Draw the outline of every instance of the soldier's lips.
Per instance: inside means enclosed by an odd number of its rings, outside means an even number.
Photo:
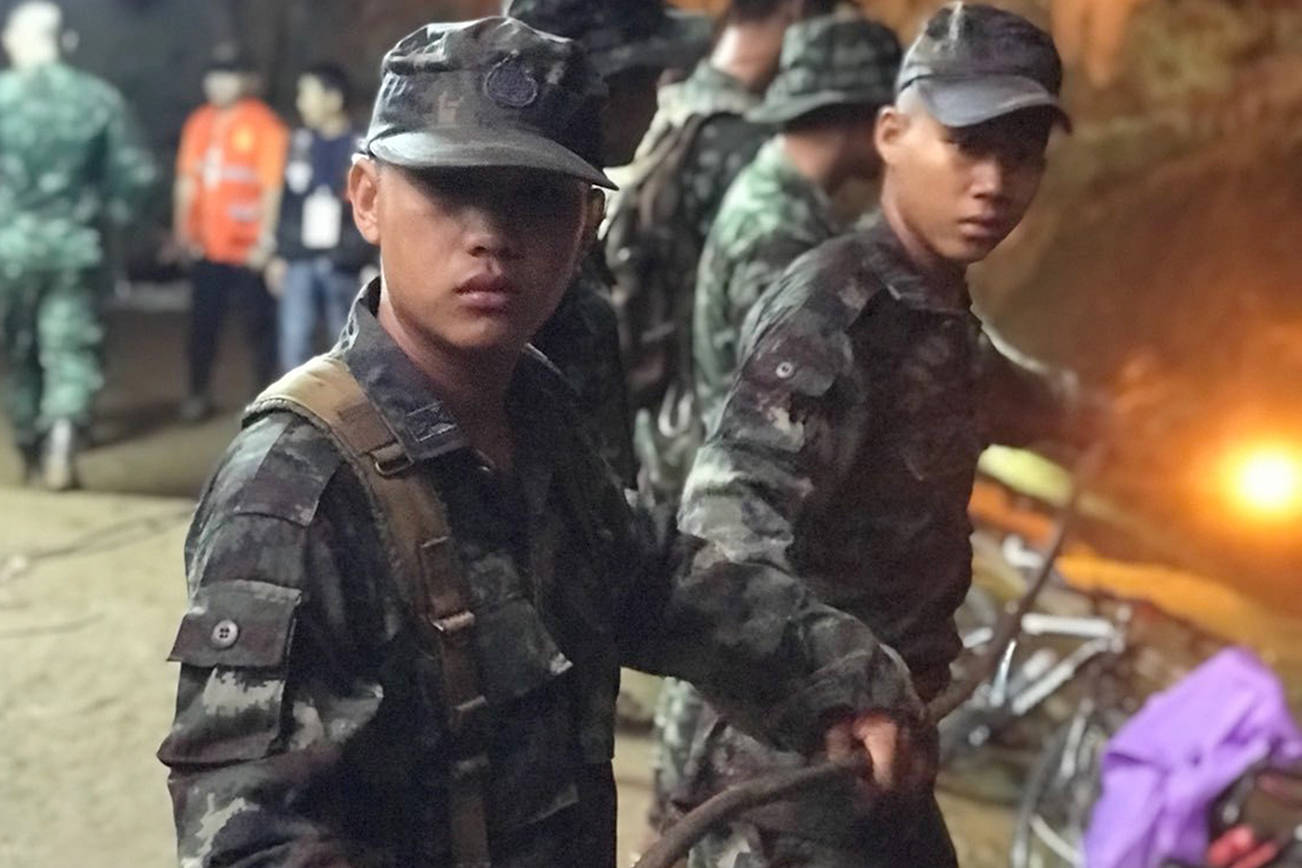
[[[1000,241],[1010,230],[1009,222],[1006,218],[995,216],[982,216],[960,219],[959,224],[960,230],[964,237],[971,240],[988,241]]]
[[[490,313],[505,311],[513,302],[518,294],[516,287],[502,274],[485,272],[473,276],[456,286],[456,293],[463,304],[475,310]]]

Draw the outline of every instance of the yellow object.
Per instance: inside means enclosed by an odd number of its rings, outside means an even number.
[[[1063,555],[1057,566],[1073,587],[1083,591],[1102,591],[1126,599],[1147,601],[1165,612],[1178,616],[1217,636],[1253,648],[1294,685],[1302,674],[1302,621],[1278,612],[1211,578],[1163,566],[1120,562],[1089,555],[1077,556]]]

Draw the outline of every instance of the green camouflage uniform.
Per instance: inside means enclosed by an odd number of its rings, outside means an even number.
[[[432,868],[449,864],[453,830],[471,826],[449,801],[467,772],[454,751],[472,734],[487,762],[481,805],[492,864],[499,868],[614,867],[614,710],[621,663],[692,679],[756,734],[802,755],[819,747],[828,716],[908,704],[908,683],[881,675],[901,665],[859,621],[815,600],[804,584],[780,570],[738,566],[699,550],[702,541],[665,539],[633,508],[578,426],[571,391],[543,356],[527,349],[517,363],[504,405],[515,447],[509,472],[494,471],[476,451],[429,381],[378,324],[379,281],[363,292],[331,357],[349,371],[393,448],[374,471],[406,487],[428,482],[445,508],[447,535],[424,542],[382,512],[370,477],[310,413],[270,399],[251,413],[202,495],[185,549],[190,601],[170,656],[182,665],[174,724],[158,755],[167,764],[182,865],[198,867],[243,864]],[[590,148],[601,83],[573,43],[545,36],[507,18],[427,26],[391,50],[365,148],[378,159],[414,169],[507,165],[608,184]],[[456,640],[471,650],[479,701],[446,708],[449,664],[440,651]],[[453,570],[464,580],[468,618],[421,620],[446,592]],[[415,550],[431,556],[406,569],[401,553]]]
[[[618,322],[611,299],[612,280],[600,248],[593,248],[554,315],[534,339],[535,345],[559,368],[575,391],[592,437],[621,480],[628,486],[635,485],[636,465],[631,436],[631,416],[619,339]],[[503,14],[520,20],[539,30],[572,39],[584,45],[596,70],[605,77],[639,66],[658,68],[674,66],[699,56],[708,44],[710,22],[704,17],[665,8],[663,3],[630,0],[506,0]]]
[[[98,310],[99,271],[105,262],[104,226],[126,224],[157,176],[154,162],[138,137],[120,94],[103,81],[58,62],[28,70],[0,72],[0,236],[0,338],[10,379],[5,386],[5,408],[21,446],[30,446],[57,418],[87,423],[93,398],[103,383],[99,351],[104,333]]]
[[[826,193],[792,164],[779,137],[764,144],[754,161],[742,170],[727,192],[707,236],[698,272],[693,323],[693,366],[698,410],[708,431],[737,369],[740,337],[747,314],[797,257],[838,234],[842,229]],[[892,31],[856,12],[821,16],[796,23],[785,34],[779,74],[762,104],[748,115],[780,126],[823,107],[838,105],[878,106],[890,101],[902,49]],[[657,712],[656,820],[673,815],[667,804],[683,779],[704,701],[687,682],[671,681],[664,686]]]
[[[885,220],[876,215],[859,230],[824,244],[797,260],[753,311],[744,328],[739,376],[724,400],[716,427],[699,452],[685,490],[679,519],[683,532],[710,541],[698,557],[726,560],[741,569],[776,569],[804,577],[820,599],[858,618],[903,664],[879,675],[904,696],[909,683],[924,702],[937,696],[949,682],[949,665],[961,648],[952,617],[971,581],[968,505],[978,454],[992,440],[1014,444],[1058,434],[1059,404],[1051,389],[995,351],[970,309],[966,286],[929,283],[913,265]],[[851,800],[814,794],[772,807],[709,837],[692,852],[692,868],[733,864],[729,854],[746,853],[735,865],[953,866],[953,851],[931,795],[864,814]],[[774,750],[731,726],[707,707],[696,731],[679,807],[688,807],[730,783],[768,768],[803,765],[802,757]],[[908,716],[913,709],[882,705],[880,710]]]
[[[738,346],[743,319],[759,298],[798,256],[839,233],[830,198],[792,166],[778,139],[768,141],[755,159],[739,175],[726,196],[707,238],[698,273],[693,324],[694,374],[700,410],[709,429],[711,416],[727,390],[737,366]]]
[[[679,260],[670,270],[674,291],[690,297],[694,287],[696,266],[702,246],[726,190],[743,167],[753,159],[759,148],[772,131],[771,127],[746,120],[745,114],[760,104],[762,95],[749,90],[738,80],[714,66],[707,59],[700,61],[686,80],[661,88],[660,106],[639,150],[640,155],[652,152],[663,137],[695,116],[709,118],[701,127],[680,174],[681,199],[680,218],[670,227],[682,240]]]
[[[522,358],[507,404],[519,447],[511,475],[487,469],[425,379],[377,324],[378,283],[359,300],[335,354],[343,360],[446,504],[456,548],[470,587],[475,655],[489,708],[487,805],[494,866],[614,866],[614,704],[621,663],[696,679],[710,695],[743,710],[766,737],[799,752],[818,745],[818,720],[831,710],[900,702],[899,683],[871,677],[889,659],[870,645],[863,625],[814,601],[799,582],[776,570],[747,570],[744,587],[733,564],[704,557],[671,588],[669,546],[654,541],[576,428],[568,388],[540,356]],[[430,674],[431,662],[394,594],[399,587],[363,486],[326,434],[292,412],[272,412],[248,421],[206,488],[185,548],[191,600],[171,656],[182,664],[175,722],[159,756],[169,767],[182,865],[335,864],[424,868],[448,864],[446,720]],[[228,620],[238,641],[220,645],[213,631]]]
[[[713,408],[725,394],[736,364],[737,343],[745,313],[798,255],[837,234],[829,198],[791,166],[776,139],[764,145],[755,161],[741,172],[724,199],[715,223],[707,237],[697,283],[693,332],[697,406],[708,429]],[[703,700],[689,683],[671,680],[664,683],[656,712],[657,759],[655,788],[657,807],[652,819],[657,822],[667,815],[665,802],[679,786]]]

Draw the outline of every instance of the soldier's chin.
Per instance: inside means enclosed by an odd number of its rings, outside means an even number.
[[[948,258],[957,263],[965,266],[977,263],[988,257],[1001,242],[1003,238],[960,236],[955,239],[946,254]]]

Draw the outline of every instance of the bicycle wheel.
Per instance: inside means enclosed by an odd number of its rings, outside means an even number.
[[[1084,865],[1083,839],[1093,806],[1100,793],[1099,771],[1103,752],[1115,728],[1096,712],[1084,710],[1065,723],[1054,733],[1031,771],[1018,810],[1010,856],[1010,868],[1077,868]]]

